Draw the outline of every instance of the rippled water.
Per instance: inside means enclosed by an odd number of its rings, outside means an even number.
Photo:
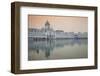
[[[74,59],[83,58],[87,58],[88,56],[88,44],[87,46],[88,42],[87,39],[66,39],[60,40],[62,39],[56,40],[36,40],[38,41],[30,39],[28,41],[28,60],[46,60],[61,59]]]

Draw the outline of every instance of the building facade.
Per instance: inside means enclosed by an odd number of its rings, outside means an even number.
[[[54,29],[50,27],[50,23],[47,21],[46,20],[45,27],[44,28],[38,29],[32,28],[28,28],[28,36],[29,38],[38,39],[73,39],[77,38],[78,39],[83,39],[81,38],[86,39],[88,36],[87,32],[82,33],[80,32],[76,33],[72,32],[65,32],[61,30],[54,30]]]

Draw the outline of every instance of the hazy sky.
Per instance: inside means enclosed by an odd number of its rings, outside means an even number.
[[[36,15],[28,15],[28,27],[31,28],[38,28],[39,29],[45,26],[45,22],[48,20],[50,24],[50,27],[54,29],[55,30],[62,30],[66,32],[87,32],[88,30],[88,18],[86,17],[76,17],[72,16],[74,17],[70,16],[50,16]]]

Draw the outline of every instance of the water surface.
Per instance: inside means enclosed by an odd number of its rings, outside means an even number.
[[[59,39],[55,40],[36,40],[38,41],[31,39],[29,39],[28,42],[28,60],[46,60],[61,59],[72,59],[87,58],[88,56],[88,52],[87,39],[61,39],[57,40]]]

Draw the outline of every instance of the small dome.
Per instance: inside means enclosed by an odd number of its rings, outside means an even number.
[[[45,25],[50,25],[49,21],[46,21]]]

